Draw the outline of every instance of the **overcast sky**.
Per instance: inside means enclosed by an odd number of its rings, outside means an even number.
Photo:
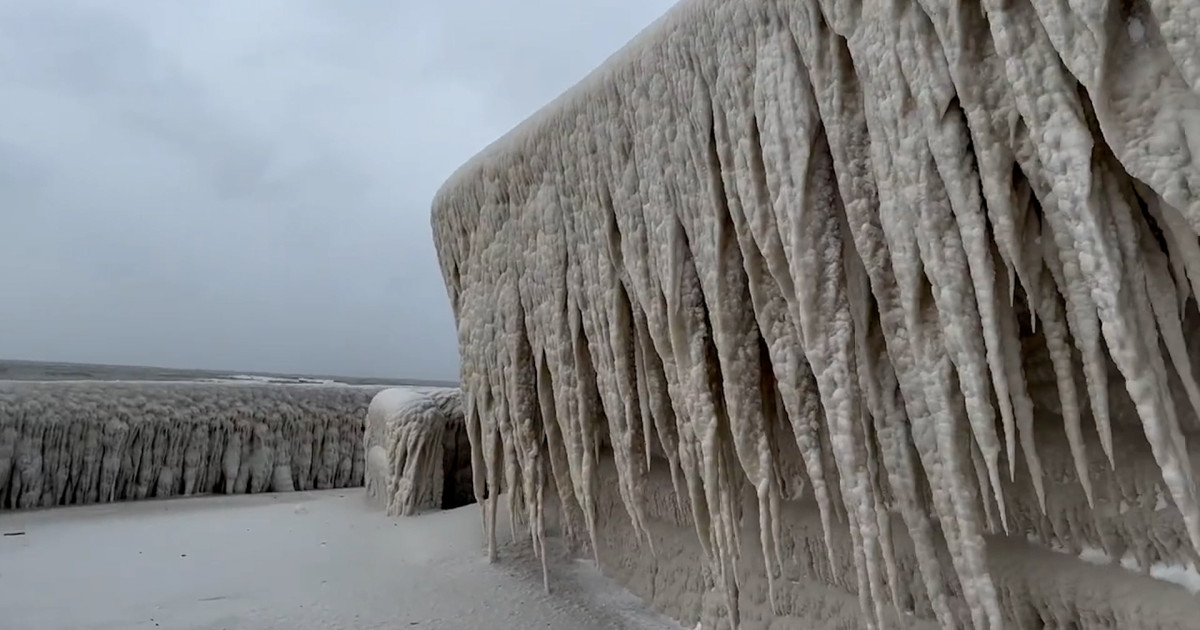
[[[431,238],[429,220],[431,195],[458,165],[582,77],[673,4],[672,0],[412,0],[400,1],[234,0],[187,2],[100,0],[10,0],[0,3],[0,357],[202,368],[453,379],[458,377],[457,341]]]

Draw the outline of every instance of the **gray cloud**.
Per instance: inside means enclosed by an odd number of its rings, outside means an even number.
[[[0,357],[209,368],[434,378],[457,378],[456,338],[431,239],[428,206],[437,187],[459,164],[582,77],[665,10],[672,2],[639,0],[461,0],[453,3],[319,2],[312,0],[248,0],[192,3],[17,0],[0,7]]]

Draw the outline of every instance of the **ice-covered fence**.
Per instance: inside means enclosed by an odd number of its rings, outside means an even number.
[[[364,448],[366,455],[365,485],[368,498],[372,503],[385,508],[390,515],[411,515],[425,510],[454,508],[474,501],[470,449],[458,388],[421,390],[393,388],[380,391],[369,404],[364,435]]]
[[[106,382],[9,382],[0,382],[0,509],[28,508],[211,493],[249,493],[351,487],[363,484],[362,434],[367,407],[378,387],[228,383]]]
[[[897,590],[897,554],[913,548],[929,618],[943,627],[1149,627],[1157,622],[1136,617],[1141,599],[1095,601],[1086,585],[1064,580],[1046,607],[988,552],[1033,532],[1147,556],[1151,547],[1183,567],[1200,558],[1200,509],[1192,445],[1197,441],[1200,258],[1200,5],[1197,0],[1110,2],[1038,0],[687,0],[575,87],[462,167],[436,195],[433,225],[441,267],[458,324],[467,418],[490,487],[515,478],[537,541],[546,479],[593,540],[616,519],[631,523],[625,545],[651,538],[645,479],[664,468],[699,540],[706,574],[731,626],[740,625],[742,540],[758,542],[771,612],[784,572],[784,501],[800,487],[821,527],[826,564],[852,570],[822,577],[810,549],[789,551],[818,583],[845,575],[860,604],[856,627],[876,627],[911,605]],[[1162,499],[1153,521],[1171,535],[1149,535],[1149,522],[1113,528],[1127,496],[1150,498]],[[598,493],[616,488],[622,510],[600,512]],[[743,520],[740,500],[747,492],[757,513]],[[1135,487],[1111,488],[1112,478],[1131,480]],[[1193,609],[1172,615],[1196,623]],[[599,477],[609,457],[614,477]]]

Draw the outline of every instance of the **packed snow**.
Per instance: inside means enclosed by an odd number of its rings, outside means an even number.
[[[1200,593],[1200,573],[1193,564],[1184,565],[1155,562],[1148,567],[1142,567],[1137,558],[1131,551],[1119,558],[1114,558],[1103,549],[1088,546],[1084,546],[1078,556],[1082,560],[1094,564],[1104,566],[1112,565],[1119,566],[1134,573],[1147,574],[1156,579],[1182,586],[1192,593]],[[1061,553],[1071,553],[1070,549],[1060,543],[1051,543],[1051,548],[1055,551]],[[1032,542],[1040,542],[1034,537]]]
[[[518,548],[507,554],[508,563],[491,566],[478,546],[463,543],[478,539],[478,514],[469,508],[394,520],[368,509],[360,489],[237,496],[207,497],[0,514],[0,534],[0,548],[0,626],[7,630],[282,630],[375,629],[456,630],[544,628],[580,630],[683,630],[656,614],[587,565],[571,562],[559,549],[553,553],[554,594],[543,592],[539,564]]]
[[[988,550],[991,539],[1037,529],[1040,541],[1066,535],[1073,548],[1088,545],[1176,566],[1192,566],[1200,548],[1200,506],[1192,461],[1200,396],[1193,369],[1200,337],[1200,5],[1196,0],[1086,3],[1027,0],[940,4],[927,0],[686,0],[577,86],[464,166],[443,186],[434,203],[433,231],[459,334],[468,432],[486,489],[511,488],[510,508],[525,515],[540,551],[547,489],[579,520],[596,550],[601,459],[615,461],[615,482],[634,540],[653,553],[645,490],[650,469],[665,466],[700,541],[711,589],[725,599],[723,622],[738,628],[742,523],[737,506],[744,490],[755,497],[763,569],[773,607],[783,554],[783,503],[809,496],[819,514],[829,566],[851,561],[862,627],[881,627],[900,606],[893,511],[912,545],[933,620],[943,628],[1002,628],[1022,619],[1085,628],[1110,626],[1114,619],[1069,604],[1030,611]],[[484,527],[495,538],[497,494],[491,492]],[[1139,503],[1136,512],[1114,519],[1113,498]],[[1170,509],[1150,511],[1161,496]]]

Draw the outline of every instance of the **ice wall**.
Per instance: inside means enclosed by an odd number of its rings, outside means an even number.
[[[474,502],[470,450],[461,403],[461,394],[457,388],[422,390],[410,388],[389,388],[380,392],[372,399],[367,412],[363,443],[366,456],[365,484],[368,500],[384,508],[391,516],[406,516],[430,509],[449,509]]]
[[[250,493],[351,487],[363,484],[362,432],[368,403],[379,388],[306,385],[121,382],[0,382],[0,509],[43,507],[211,493]]]
[[[433,232],[459,331],[469,432],[489,488],[503,480],[527,511],[537,545],[546,485],[595,538],[598,460],[612,456],[625,515],[635,534],[646,534],[645,479],[652,467],[667,467],[728,608],[728,622],[737,627],[742,487],[756,496],[761,553],[772,602],[781,551],[782,502],[802,495],[814,499],[831,567],[849,558],[864,625],[880,625],[898,601],[892,512],[911,539],[935,619],[944,627],[1000,628],[1022,615],[1001,589],[988,555],[989,535],[1026,536],[1022,528],[1096,533],[1116,550],[1158,548],[1182,565],[1197,562],[1200,510],[1188,442],[1196,439],[1200,391],[1195,381],[1200,253],[1200,4],[1195,0],[937,2],[933,0],[690,0],[681,4],[576,87],[465,165],[443,186],[434,203]],[[1106,525],[1119,508],[1096,502],[1126,492],[1160,499],[1169,541]],[[1039,435],[1048,428],[1065,439],[1070,489],[1049,474]],[[1085,613],[1065,611],[1054,622],[1102,627]],[[1011,512],[1013,502],[1033,506],[1033,514]],[[1148,467],[1132,461],[1133,452],[1148,452]]]

